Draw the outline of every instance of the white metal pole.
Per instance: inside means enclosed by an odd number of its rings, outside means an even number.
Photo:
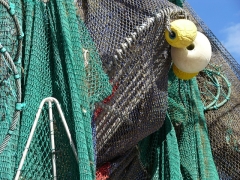
[[[56,161],[55,150],[54,131],[53,120],[52,107],[52,103],[53,101],[56,105],[59,113],[66,132],[72,149],[77,162],[79,164],[77,152],[74,144],[72,140],[70,131],[63,113],[59,103],[56,98],[49,97],[44,99],[41,102],[32,127],[29,137],[24,150],[23,153],[16,175],[14,180],[19,180],[19,179],[24,162],[27,155],[28,150],[31,142],[40,116],[44,103],[48,102],[49,108],[49,117],[51,144],[52,152],[52,156],[53,172],[54,180],[57,180]]]
[[[35,130],[40,116],[40,114],[42,110],[43,104],[44,106],[45,101],[43,100],[41,103],[37,113],[35,117],[34,123],[31,130],[29,137],[24,150],[21,160],[19,164],[19,165],[15,178],[15,180],[19,180],[20,174],[25,160],[29,147],[33,137],[34,133]]]
[[[52,106],[52,102],[50,101],[48,101],[49,109],[49,119],[50,131],[51,143],[52,153],[52,157],[53,173],[53,179],[56,180],[57,180],[56,162],[55,149],[54,133],[53,119]]]

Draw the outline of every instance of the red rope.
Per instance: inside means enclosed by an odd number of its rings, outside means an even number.
[[[118,87],[117,83],[114,87],[113,85],[112,94],[108,96],[108,97],[103,100],[103,103],[106,104],[109,102],[110,102],[110,101],[114,95],[118,88]],[[96,109],[94,113],[94,120],[96,120],[96,119],[99,115],[101,113],[102,109],[101,107],[100,107]]]
[[[110,163],[106,163],[98,169],[96,173],[96,180],[105,180],[109,178],[110,170]]]

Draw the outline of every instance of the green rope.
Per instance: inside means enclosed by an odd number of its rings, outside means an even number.
[[[205,111],[210,110],[218,109],[219,108],[229,101],[231,93],[231,84],[225,76],[223,75],[218,71],[213,70],[209,69],[206,69],[202,72],[204,73],[210,78],[212,82],[215,86],[217,88],[217,92],[216,95],[213,95],[210,90],[206,87],[207,91],[213,96],[213,98],[212,102],[205,106],[204,109]],[[218,78],[220,78],[224,81],[225,85],[227,88],[227,94],[225,95],[221,89],[223,85],[220,84]],[[221,92],[223,97],[224,95],[225,99],[218,103],[220,96]],[[200,92],[206,94],[208,93],[202,92]]]

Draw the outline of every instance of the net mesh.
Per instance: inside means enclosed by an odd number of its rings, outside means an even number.
[[[230,102],[228,98],[229,86],[228,81],[235,81],[234,88],[239,86],[239,80],[235,78],[239,76],[239,66],[235,61],[200,20],[193,11],[190,11],[187,2],[183,8],[190,13],[190,19],[196,23],[199,31],[207,35],[211,42],[213,49],[212,65],[206,68],[209,68],[208,75],[201,73],[197,78],[199,86],[201,92],[199,94],[196,80],[193,80],[188,84],[176,81],[174,87],[168,89],[169,93],[169,100],[172,98],[177,98],[176,102],[183,101],[173,93],[181,86],[187,89],[181,90],[184,105],[179,105],[169,102],[169,111],[178,111],[166,118],[174,125],[167,124],[154,135],[155,139],[149,142],[149,139],[142,141],[138,147],[141,155],[141,160],[138,159],[139,153],[133,153],[134,145],[145,136],[150,132],[154,132],[156,128],[149,126],[156,116],[158,119],[165,118],[165,114],[153,114],[162,111],[162,103],[159,108],[155,100],[159,98],[166,106],[166,97],[158,94],[154,96],[155,92],[167,92],[167,82],[163,80],[166,76],[170,66],[168,62],[168,46],[163,39],[162,35],[165,28],[166,15],[162,17],[162,21],[155,21],[153,26],[147,26],[150,20],[149,17],[156,17],[160,9],[174,8],[171,4],[166,1],[110,1],[100,1],[96,3],[89,1],[81,1],[78,5],[84,9],[84,20],[95,42],[102,59],[104,68],[117,89],[111,98],[102,105],[104,107],[100,114],[96,119],[97,141],[97,166],[101,169],[107,161],[111,162],[110,172],[112,179],[143,179],[147,178],[166,179],[176,178],[191,179],[198,179],[239,178],[233,173],[227,173],[231,175],[226,176],[221,171],[225,171],[230,168],[238,174],[238,156],[234,156],[237,161],[223,159],[218,157],[227,164],[232,166],[224,167],[216,161],[214,151],[213,152],[214,161],[213,162],[210,143],[213,137],[219,137],[218,132],[210,129],[209,134],[213,136],[208,139],[208,135],[207,124],[209,128],[210,123],[209,119],[214,120],[213,116],[208,117],[208,113],[218,114],[220,110],[215,109],[223,106],[228,113],[226,102],[231,105],[233,93],[232,91]],[[148,76],[141,87],[143,87],[142,96],[133,95],[135,90],[142,81],[136,78],[139,72]],[[158,70],[157,74],[148,64],[151,73],[147,74],[144,70],[144,63],[150,63],[152,59]],[[218,78],[220,86],[219,95],[216,102],[212,103],[217,93],[218,89],[215,80],[211,82],[213,78]],[[185,118],[187,112],[188,117],[182,125],[177,124],[179,117]],[[161,89],[156,89],[152,90],[145,87],[154,87],[155,81]],[[132,104],[129,103],[128,97],[137,98]],[[143,158],[149,154],[150,158],[145,160],[146,164],[142,165]],[[128,173],[132,167],[135,167],[135,174]],[[123,123],[130,120],[134,121],[134,125]],[[236,148],[237,142],[237,130],[234,137]],[[142,154],[147,147],[152,148],[152,154],[148,148],[145,152],[145,156]],[[193,96],[185,96],[184,90],[192,95]],[[211,104],[211,110],[207,111],[205,108]],[[239,119],[233,113],[231,118]],[[158,143],[163,142],[159,147],[153,143]],[[223,65],[221,71],[216,67]],[[118,88],[123,85],[124,92]],[[179,154],[173,151],[179,148]],[[136,63],[140,63],[143,66],[138,67]],[[170,135],[169,144],[166,139]],[[167,71],[161,71],[163,66]],[[130,46],[133,38],[134,45]],[[215,162],[219,173],[216,172]],[[163,58],[158,62],[159,56]],[[222,76],[229,80],[226,82]],[[130,107],[129,109],[126,105],[128,102]],[[156,164],[152,165],[150,159]],[[103,112],[105,107],[108,112]],[[224,125],[219,120],[220,126]],[[231,135],[230,141],[233,140],[233,136]],[[171,142],[176,143],[171,147]],[[178,1],[173,3],[180,5]],[[127,118],[121,116],[127,114]],[[224,151],[218,150],[218,152],[224,153]],[[144,30],[143,26],[149,27]],[[150,79],[151,85],[147,84]],[[172,138],[175,133],[176,139]],[[161,161],[162,164],[158,163],[155,161]],[[205,84],[207,78],[209,83]],[[221,139],[225,141],[224,135]],[[133,71],[134,76],[130,77]],[[138,89],[138,94],[142,91]],[[204,103],[201,102],[200,95]],[[196,118],[194,114],[199,114]],[[155,127],[159,123],[155,122]],[[162,130],[168,126],[167,130]],[[154,113],[151,111],[157,109]],[[205,111],[206,119],[203,113]],[[145,143],[144,147],[140,145]],[[132,84],[135,85],[130,89]],[[157,149],[162,148],[159,152]],[[238,110],[235,114],[239,114]],[[118,120],[122,117],[122,121]],[[222,118],[222,122],[226,121]],[[163,124],[159,124],[157,128]],[[137,80],[136,84],[133,83]]]
[[[22,55],[22,68],[18,68],[19,72],[23,72],[21,85],[24,98],[20,101],[26,103],[26,107],[22,112],[20,121],[13,120],[14,116],[17,87],[11,72],[12,68],[2,53],[0,57],[0,119],[0,143],[5,139],[12,121],[16,126],[7,145],[0,154],[0,179],[13,179],[15,175],[33,124],[34,119],[40,103],[44,98],[52,96],[58,100],[60,104],[77,150],[79,164],[77,163],[59,114],[57,108],[53,105],[53,116],[56,150],[57,179],[64,179],[154,179],[239,179],[240,169],[238,162],[240,158],[239,133],[239,87],[240,67],[236,62],[211,32],[197,16],[188,4],[180,0],[141,0],[101,0],[97,1],[85,0],[77,0],[73,1],[65,0],[14,0],[8,1],[0,0],[6,4],[14,3],[16,16],[25,33]],[[194,79],[187,81],[180,80],[173,74],[171,66],[170,47],[165,40],[164,32],[170,20],[187,17],[186,12],[188,16],[209,39],[212,45],[213,53],[211,64]],[[44,105],[20,175],[21,179],[53,179],[52,150],[50,136],[48,105]],[[17,40],[19,35],[10,12],[11,8],[6,8],[0,4],[0,42],[8,50],[14,61],[18,59],[14,58],[19,50]]]
[[[194,79],[187,81],[179,80],[170,70],[169,75],[168,86],[168,100],[169,106],[164,126],[158,131],[140,142],[141,157],[152,179],[218,179],[218,174],[212,157],[210,143],[208,138],[206,121],[204,115],[204,108],[202,103],[200,100],[199,102],[200,96],[196,79]]]
[[[239,179],[239,122],[239,100],[238,95],[239,83],[239,65],[226,50],[209,29],[194,12],[191,8],[188,3],[184,3],[184,8],[190,16],[189,18],[197,25],[199,31],[204,32],[211,42],[213,53],[211,60],[211,64],[194,79],[186,82],[177,79],[170,70],[168,78],[168,104],[169,102],[168,111],[164,126],[158,131],[145,139],[139,143],[140,149],[141,159],[150,175],[151,179]]]
[[[51,150],[50,142],[49,140],[50,128],[48,128],[49,124],[48,117],[47,111],[44,111],[41,118],[38,123],[31,144],[30,148],[29,146],[28,154],[25,160],[23,170],[22,168],[20,179],[51,179],[52,177],[51,173],[52,175]]]
[[[8,179],[12,179],[17,169],[37,111],[40,103],[46,97],[52,96],[58,99],[61,105],[71,132],[74,138],[74,144],[76,145],[80,164],[77,166],[75,161],[68,152],[70,147],[70,143],[66,140],[67,136],[63,136],[62,128],[59,124],[59,130],[55,137],[56,141],[56,151],[59,152],[57,164],[58,178],[69,179],[93,179],[95,175],[94,155],[93,150],[91,120],[95,102],[101,100],[111,92],[111,88],[108,78],[102,70],[99,56],[84,24],[76,13],[76,9],[73,3],[69,1],[52,1],[47,4],[41,1],[20,1],[17,3],[20,7],[24,6],[24,20],[23,27],[25,34],[23,56],[23,63],[24,75],[22,84],[24,93],[23,100],[27,104],[26,108],[22,113],[18,141],[18,145],[14,152],[10,152],[10,156],[14,156],[15,160],[7,160],[11,167],[14,168],[9,176],[5,178],[5,173],[10,172],[5,169],[1,169],[1,177]],[[25,162],[22,178],[29,179],[51,179],[52,175],[50,143],[49,132],[46,118],[44,114],[39,122],[28,153]],[[55,116],[58,125],[59,120],[59,116]],[[9,148],[5,148],[3,154],[8,151]],[[6,162],[2,157],[0,162]],[[6,29],[4,25],[0,29]]]
[[[167,1],[100,1],[96,2],[88,1],[83,1],[78,4],[82,9],[86,3],[88,8],[85,8],[84,20],[96,44],[103,63],[103,67],[108,74],[111,82],[115,89],[111,97],[103,103],[99,103],[97,107],[102,110],[95,119],[96,129],[96,137],[97,143],[96,147],[97,155],[97,168],[110,160],[115,165],[111,173],[114,174],[116,170],[119,176],[114,176],[114,178],[126,177],[123,174],[126,168],[131,162],[137,158],[137,153],[131,153],[132,161],[125,158],[135,147],[140,140],[152,133],[161,127],[165,118],[167,106],[167,74],[170,66],[170,62],[168,54],[168,47],[164,39],[163,33],[165,29],[165,24],[166,16],[170,15],[174,16],[181,15],[181,10]],[[135,171],[142,166],[139,165],[135,167]],[[138,178],[144,178],[139,176]]]
[[[20,26],[21,22],[22,12],[20,6],[16,7],[11,6],[5,1],[0,1],[0,66],[0,179],[12,179],[15,170],[14,168],[14,164],[16,161],[16,156],[18,136],[18,130],[19,126],[18,122],[20,113],[16,108],[16,104],[21,102],[21,86],[19,78],[21,74],[21,70],[19,66],[19,57],[20,59],[22,41],[19,37],[21,30]],[[17,2],[16,5],[20,5]],[[9,9],[12,8],[12,11]]]
[[[213,110],[205,111],[205,115],[207,122],[208,129],[211,146],[214,159],[216,165],[221,179],[240,179],[240,168],[239,163],[240,155],[239,151],[240,147],[239,141],[240,137],[240,129],[239,122],[240,108],[239,104],[240,102],[239,98],[240,78],[240,66],[232,56],[228,52],[199,17],[197,15],[192,9],[189,4],[186,3],[186,9],[190,14],[192,19],[198,26],[199,30],[203,31],[210,40],[213,50],[213,54],[211,60],[211,64],[207,68],[219,73],[214,75],[210,75],[211,78],[215,77],[218,81],[219,87],[216,85],[216,81],[211,80],[207,80],[210,76],[205,73],[198,75],[198,83],[201,91],[207,95],[201,95],[202,100],[208,104],[214,100],[218,93],[218,88],[220,92],[214,107],[214,104]],[[206,80],[212,83],[208,83],[207,89],[212,93],[210,94],[205,91],[207,90],[202,90],[206,85]],[[221,106],[222,102],[227,101],[228,102]],[[228,94],[229,92],[231,92],[229,97]]]
[[[53,131],[50,130],[50,124],[49,109],[48,105],[45,105],[42,110],[42,112],[40,116],[29,148],[28,149],[28,153],[24,162],[24,165],[21,171],[20,179],[53,179],[54,177],[53,171],[52,156],[52,148],[50,138],[50,134],[54,132],[55,140],[55,150],[54,152],[56,161],[57,177],[59,179],[79,179],[79,173],[78,164],[75,158],[68,138],[64,127],[59,116],[58,111],[55,105],[53,105],[52,110],[54,112],[53,117]]]
[[[75,6],[69,1],[52,1],[47,4],[37,1],[30,2],[26,1],[26,21],[26,35],[30,40],[26,40],[25,55],[25,66],[28,72],[25,79],[26,83],[25,90],[26,94],[24,98],[25,102],[28,102],[32,107],[22,113],[21,136],[19,140],[19,156],[30,128],[33,115],[36,111],[42,99],[49,96],[53,96],[58,99],[62,107],[64,113],[67,118],[70,130],[73,134],[77,148],[79,161],[79,179],[90,179],[95,177],[95,168],[94,163],[91,122],[91,116],[95,102],[101,100],[110,93],[111,87],[106,76],[101,69],[101,64],[93,43],[83,23],[77,19]],[[62,163],[67,167],[72,167],[73,160],[64,160],[69,157],[63,152]],[[60,147],[60,151],[65,151],[66,144]],[[88,51],[84,57],[83,53],[84,51]],[[72,174],[73,177],[78,177],[76,174]],[[36,72],[32,70],[40,69]],[[34,18],[31,17],[34,12]],[[33,157],[34,154],[28,154]],[[57,135],[55,138],[58,139]]]

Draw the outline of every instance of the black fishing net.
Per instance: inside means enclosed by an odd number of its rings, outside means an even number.
[[[161,127],[165,118],[167,107],[167,76],[171,62],[169,55],[169,46],[165,41],[164,37],[165,25],[169,17],[175,18],[184,17],[184,12],[179,8],[173,4],[166,1],[101,1],[95,2],[87,1],[83,1],[78,3],[80,10],[83,10],[83,18],[95,42],[102,60],[104,69],[107,73],[114,88],[113,94],[103,103],[98,105],[95,119],[96,129],[96,139],[97,167],[101,167],[104,163],[111,162],[111,177],[114,179],[123,178],[143,179],[148,177],[139,159],[139,153],[136,146],[138,142]],[[130,171],[133,169],[137,174]]]
[[[171,62],[168,53],[169,47],[164,39],[165,24],[167,16],[184,16],[183,11],[167,1],[83,1],[78,5],[84,9],[84,20],[96,44],[103,63],[103,67],[108,74],[111,82],[115,90],[112,95],[106,102],[97,106],[100,110],[95,118],[96,128],[96,136],[97,168],[107,161],[113,161],[114,165],[113,171],[118,171],[119,175],[125,171],[126,163],[131,164],[131,160],[126,161],[122,160],[120,162],[118,158],[125,158],[130,150],[131,153],[139,141],[160,128],[164,121],[167,108],[167,75]]]

